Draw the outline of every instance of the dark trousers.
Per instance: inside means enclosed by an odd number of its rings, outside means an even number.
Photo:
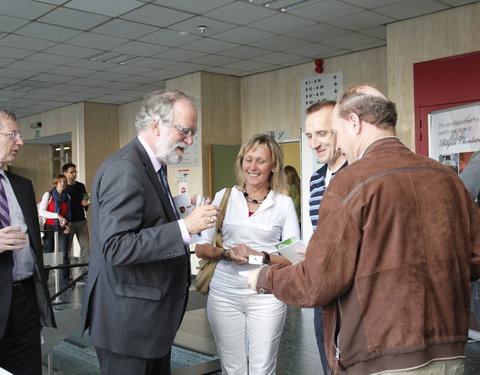
[[[64,231],[58,231],[58,251],[63,253],[63,264],[70,264],[69,249],[69,235],[62,232]],[[48,231],[44,232],[43,243],[43,253],[49,253],[54,251],[54,247],[55,231]],[[66,268],[62,270],[63,278],[64,283],[68,282],[71,278],[70,269]],[[45,229],[55,229],[57,226],[49,225],[45,225]]]
[[[327,359],[324,341],[323,312],[323,307],[315,307],[314,310],[314,325],[315,333],[318,349],[320,356],[323,373],[326,375],[330,373]]]
[[[10,372],[16,375],[42,375],[41,351],[40,332],[41,329],[37,302],[33,278],[23,286],[18,288],[14,287],[7,325],[4,335],[0,339],[0,366]]]
[[[164,357],[151,359],[135,357],[131,357],[116,353],[96,347],[97,356],[99,361],[102,375],[171,375],[170,364],[171,350]]]
[[[478,325],[480,326],[480,281],[477,281],[472,283],[472,299],[471,310],[476,320]]]

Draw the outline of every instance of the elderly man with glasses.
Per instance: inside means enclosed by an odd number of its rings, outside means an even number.
[[[42,326],[55,326],[44,270],[42,248],[35,196],[31,181],[2,169],[5,164],[13,162],[23,143],[15,115],[7,110],[0,110],[0,304],[0,367],[16,375],[42,375],[40,330]]]
[[[197,112],[189,96],[179,91],[151,92],[144,98],[135,123],[138,135],[134,140],[106,160],[99,168],[94,179],[92,197],[92,240],[89,270],[83,310],[83,330],[89,329],[91,339],[96,348],[102,374],[170,374],[170,355],[172,343],[186,308],[190,278],[189,240],[192,235],[214,226],[218,209],[211,205],[198,207],[184,219],[180,220],[173,204],[166,176],[166,165],[179,163],[182,159],[185,149],[193,143],[197,128]]]

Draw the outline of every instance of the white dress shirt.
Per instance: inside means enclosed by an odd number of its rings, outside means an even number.
[[[12,250],[14,263],[13,270],[13,282],[26,279],[32,276],[34,271],[34,258],[30,246],[29,237],[27,234],[27,241],[21,250]],[[8,178],[2,168],[0,168],[0,172],[5,178],[0,179],[3,184],[8,202],[10,221],[12,226],[20,226],[26,229],[26,226],[22,210],[19,205],[15,194]]]
[[[266,198],[260,205],[257,211],[250,217],[246,199],[241,191],[233,187],[228,203],[223,224],[223,247],[229,249],[242,243],[257,251],[265,251],[269,253],[277,253],[274,245],[283,240],[293,237],[299,238],[299,226],[294,204],[290,196],[270,191]],[[238,295],[257,294],[248,287],[247,278],[237,272],[250,270],[260,266],[250,264],[238,265],[232,261],[221,260],[216,267],[214,275],[210,285],[210,290],[216,290],[225,294]],[[202,232],[202,239],[197,244],[211,243],[215,234],[215,227]],[[219,206],[225,190],[225,188],[215,195],[213,204]]]

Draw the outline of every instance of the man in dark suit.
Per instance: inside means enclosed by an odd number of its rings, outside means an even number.
[[[198,207],[188,216],[179,221],[175,211],[166,179],[165,165],[181,162],[184,150],[192,143],[197,130],[197,113],[189,96],[179,91],[149,93],[144,99],[135,122],[138,135],[134,140],[106,160],[99,168],[94,179],[92,197],[92,230],[93,234],[90,258],[89,272],[83,309],[83,330],[89,328],[91,339],[96,348],[102,374],[170,374],[170,352],[174,337],[183,317],[187,303],[190,280],[189,241],[191,235],[214,226],[218,209],[211,205]]]
[[[40,330],[42,326],[55,326],[53,312],[50,302],[44,270],[42,249],[35,197],[31,181],[3,170],[2,166],[15,160],[16,155],[23,143],[14,114],[6,110],[0,110],[0,227],[0,297],[0,366],[16,375],[42,375]]]

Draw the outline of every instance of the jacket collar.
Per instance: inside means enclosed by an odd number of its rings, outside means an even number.
[[[360,155],[359,159],[363,158],[364,155],[376,150],[379,146],[380,147],[384,146],[386,141],[389,144],[396,143],[401,144],[401,143],[398,137],[394,136],[386,136],[388,137],[384,137],[377,139],[368,145],[364,151]]]

